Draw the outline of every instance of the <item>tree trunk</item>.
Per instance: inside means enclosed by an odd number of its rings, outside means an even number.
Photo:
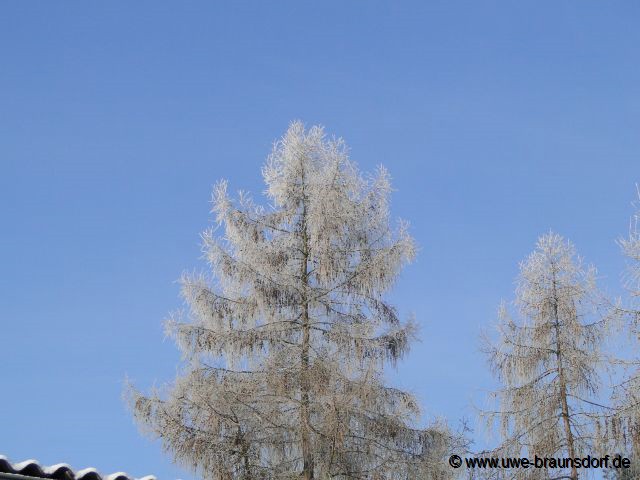
[[[307,293],[308,281],[308,241],[306,227],[306,206],[303,199],[303,205],[301,230],[303,245],[303,256],[301,268],[301,272],[304,290],[303,295],[302,330],[301,367],[301,403],[300,418],[302,433],[301,437],[302,445],[303,469],[301,477],[305,480],[312,480],[314,477],[314,463],[310,440],[309,379],[308,373],[309,367],[310,334],[309,315],[309,309]],[[303,176],[303,186],[304,184],[304,174]]]
[[[574,480],[578,479],[577,469],[573,462],[576,457],[573,434],[571,428],[569,410],[567,398],[567,389],[563,366],[562,348],[560,342],[560,330],[558,314],[558,301],[556,291],[555,278],[553,287],[554,293],[554,306],[553,304],[556,336],[556,355],[558,367],[558,379],[560,383],[560,392],[561,408],[564,428],[566,437],[568,454],[571,459],[571,474],[570,478]]]

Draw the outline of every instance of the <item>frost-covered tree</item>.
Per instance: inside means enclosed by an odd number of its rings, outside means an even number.
[[[375,177],[363,178],[349,158],[342,140],[326,140],[322,128],[314,127],[306,131],[301,123],[293,123],[283,138],[277,142],[262,172],[270,207],[260,207],[244,192],[236,202],[228,198],[226,181],[218,184],[213,193],[213,211],[223,234],[214,229],[203,233],[203,248],[211,268],[211,275],[184,275],[181,290],[189,311],[172,316],[166,327],[184,353],[185,366],[172,386],[148,396],[130,389],[130,400],[136,420],[161,442],[174,459],[210,479],[449,479],[452,470],[440,461],[450,446],[451,437],[445,427],[416,428],[419,406],[412,394],[384,385],[382,368],[406,355],[416,328],[412,321],[400,322],[396,309],[383,298],[403,266],[414,257],[416,248],[405,224],[390,229],[388,201],[390,186],[388,173],[381,168]]]
[[[583,267],[571,244],[558,235],[550,233],[539,238],[535,251],[521,264],[515,303],[519,314],[516,319],[512,318],[504,305],[500,308],[499,337],[496,343],[488,342],[486,348],[490,364],[503,388],[493,393],[497,409],[486,414],[490,425],[499,424],[502,441],[498,451],[509,456],[569,457],[574,458],[594,453],[598,407],[594,401],[600,382],[598,372],[602,360],[601,343],[607,334],[610,324],[605,303],[595,287],[595,269]],[[579,478],[576,468],[548,470],[542,469],[518,469],[511,478],[543,479],[554,478]]]
[[[634,472],[640,475],[640,356],[637,349],[640,344],[640,282],[640,210],[638,210],[632,220],[629,236],[619,242],[624,254],[629,260],[629,265],[626,285],[632,300],[632,306],[622,312],[628,326],[627,330],[635,340],[633,347],[634,356],[627,365],[627,375],[614,391],[614,401],[615,413],[607,418],[604,426],[607,438],[611,446],[627,453],[634,463]],[[633,473],[620,471],[621,478],[632,478]]]

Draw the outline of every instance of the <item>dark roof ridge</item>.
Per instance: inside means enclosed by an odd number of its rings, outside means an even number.
[[[155,476],[151,475],[146,476],[136,479],[123,472],[117,472],[103,476],[94,468],[87,468],[75,471],[69,464],[61,463],[49,466],[41,466],[37,460],[31,459],[16,463],[11,463],[6,456],[0,454],[0,476],[3,473],[28,477],[57,480],[157,480]]]

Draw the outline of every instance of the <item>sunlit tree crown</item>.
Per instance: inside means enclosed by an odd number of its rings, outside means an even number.
[[[341,140],[328,140],[319,126],[307,130],[297,121],[274,147],[262,171],[269,205],[260,207],[244,192],[234,201],[227,195],[227,182],[218,182],[213,195],[213,210],[219,226],[203,233],[203,249],[211,268],[210,274],[186,275],[182,278],[182,294],[188,307],[186,314],[174,314],[166,326],[184,353],[185,368],[168,392],[145,396],[132,390],[131,402],[137,419],[180,461],[211,479],[341,478],[386,479],[444,478],[451,473],[440,461],[452,437],[442,428],[411,428],[420,411],[413,395],[383,385],[383,365],[395,362],[407,352],[415,329],[413,322],[401,322],[396,311],[383,297],[395,281],[402,267],[415,256],[415,245],[403,222],[394,229],[389,224],[390,179],[383,167],[372,177],[361,176]]]

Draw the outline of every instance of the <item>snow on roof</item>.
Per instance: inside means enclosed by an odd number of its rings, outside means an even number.
[[[136,479],[123,472],[118,472],[103,476],[94,468],[86,468],[75,472],[70,465],[63,463],[50,466],[41,466],[38,461],[32,459],[12,464],[7,457],[0,455],[0,473],[6,473],[46,479],[59,480],[157,480],[156,477],[151,475]]]

